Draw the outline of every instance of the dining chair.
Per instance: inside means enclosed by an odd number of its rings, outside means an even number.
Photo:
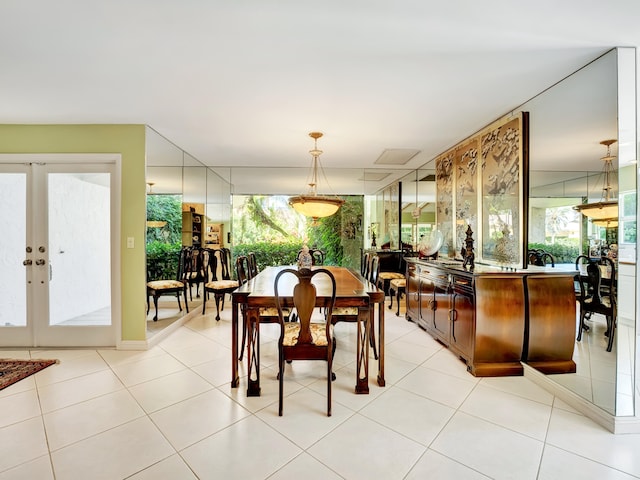
[[[176,295],[179,311],[183,311],[180,301],[180,295],[183,295],[186,311],[189,312],[187,298],[187,281],[185,277],[185,266],[188,261],[189,253],[189,247],[183,247],[179,253],[178,265],[175,279],[161,279],[149,281],[146,285],[147,291],[147,314],[149,313],[150,307],[150,297],[153,297],[155,313],[152,321],[158,321],[158,300],[160,296],[167,295]]]
[[[319,266],[324,265],[325,259],[326,256],[324,251],[317,249],[311,249],[310,252],[314,266]]]
[[[247,256],[243,255],[236,257],[235,267],[236,273],[236,278],[239,286],[244,285],[248,281],[250,277],[249,272],[249,261]]]
[[[308,253],[311,255],[312,263],[313,266],[319,265],[323,265],[325,260],[325,254],[322,250],[316,249],[309,249]],[[297,265],[300,258],[304,251],[300,250],[296,257],[296,263]]]
[[[246,282],[252,278],[250,272],[251,268],[249,258],[249,256],[238,256],[235,263],[236,275],[239,287],[245,284]],[[278,323],[279,319],[277,309],[276,307],[260,307],[259,309],[260,323]],[[243,356],[247,338],[247,322],[246,313],[243,308],[242,315],[242,339],[239,351],[238,359],[241,360]],[[285,312],[288,318],[288,309],[285,309]]]
[[[185,261],[185,280],[187,280],[190,299],[193,302],[193,297],[192,288],[194,284],[196,287],[196,298],[200,298],[200,284],[204,282],[206,278],[205,267],[205,256],[208,255],[205,249],[197,247],[189,247],[186,260]]]
[[[335,307],[332,316],[332,322],[334,325],[340,322],[348,322],[353,323],[358,321],[358,307]],[[379,257],[376,255],[372,255],[371,258],[369,270],[369,275],[366,279],[375,286],[377,284],[379,272]],[[369,334],[370,346],[372,347],[375,359],[378,360],[378,355],[375,337],[374,318],[375,318],[373,304],[370,309],[370,325]]]
[[[392,310],[393,304],[393,300],[394,296],[396,297],[397,309],[396,316],[400,316],[400,300],[402,295],[406,293],[406,277],[401,279],[393,279],[390,281],[389,288],[390,303],[388,308]]]
[[[216,316],[215,318],[218,322],[220,318],[219,311],[224,309],[224,300],[226,294],[230,294],[238,288],[239,284],[237,280],[231,279],[229,266],[230,260],[230,250],[226,248],[210,250],[209,255],[209,261],[206,269],[207,275],[207,280],[204,286],[203,307],[202,314],[205,315],[208,293],[213,293],[216,305]],[[218,270],[220,270],[220,279],[218,279]]]
[[[555,259],[553,255],[541,249],[529,249],[527,254],[528,256],[528,262],[530,265],[541,266],[545,266],[550,263],[551,267],[555,267]]]
[[[254,252],[251,252],[247,254],[248,264],[248,278],[250,279],[256,276],[259,272],[259,270],[257,264],[256,256]]]
[[[404,263],[402,256],[398,257],[400,258],[395,258],[392,264],[390,266],[388,261],[385,261],[385,269],[390,267],[390,270],[385,270],[379,272],[378,280],[376,282],[376,286],[381,289],[384,293],[385,297],[390,294],[389,289],[390,284],[391,280],[396,279],[405,279],[405,272],[401,270],[403,270],[402,266]]]
[[[580,271],[576,276],[577,289],[576,294],[577,300],[580,306],[580,322],[578,330],[577,340],[581,342],[583,331],[589,331],[590,327],[584,322],[594,314],[600,314],[606,318],[606,328],[605,335],[608,339],[606,351],[610,352],[612,350],[617,320],[616,275],[616,269],[615,262],[607,257],[591,258],[581,254],[576,260],[576,269]]]
[[[285,361],[308,360],[327,360],[327,416],[331,416],[332,394],[332,365],[335,341],[333,335],[332,314],[336,296],[336,282],[334,276],[329,270],[322,268],[313,270],[304,268],[299,270],[287,268],[279,272],[274,281],[274,293],[280,327],[280,334],[278,342],[279,359],[278,364],[279,394],[279,416],[283,415],[283,394]],[[312,321],[312,317],[317,300],[316,286],[310,282],[313,277],[325,275],[329,278],[331,285],[331,294],[322,305],[325,309],[324,322]],[[280,294],[280,281],[284,275],[294,275],[299,282],[293,287],[292,306],[297,311],[298,322],[285,322],[285,306]]]
[[[362,258],[361,263],[361,274],[364,278],[368,278],[369,276],[371,254],[369,253],[365,253]]]

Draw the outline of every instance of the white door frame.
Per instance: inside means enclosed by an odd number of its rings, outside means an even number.
[[[120,154],[0,154],[0,164],[8,164],[27,165],[31,164],[66,165],[109,164],[113,165],[111,180],[111,216],[110,220],[111,236],[111,315],[114,334],[108,345],[100,345],[94,344],[88,335],[86,344],[73,346],[116,346],[120,343],[122,327],[121,322],[121,252],[120,248],[121,226],[121,167],[122,160]],[[32,321],[28,324],[32,345],[6,345],[9,346],[60,346],[58,345],[40,345],[36,333],[37,322]],[[30,224],[26,226],[28,231],[33,228]],[[32,199],[32,194],[27,196]],[[28,191],[32,187],[28,185]],[[34,192],[37,196],[39,192]]]

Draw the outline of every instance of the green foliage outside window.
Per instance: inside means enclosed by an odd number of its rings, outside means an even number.
[[[568,263],[570,264],[575,262],[575,260],[580,253],[579,241],[576,239],[568,239],[565,238],[561,239],[557,239],[555,243],[529,243],[528,248],[531,249],[541,249],[551,254],[554,258],[556,264]]]
[[[360,258],[360,249],[362,245],[362,226],[363,196],[348,196],[346,202],[335,215],[319,219],[315,226],[310,219],[294,211],[288,204],[288,196],[277,196],[255,195],[253,196],[235,196],[233,212],[233,257],[251,252],[255,253],[259,266],[294,264],[298,251],[306,244],[311,248],[316,248],[325,251],[325,265],[348,266],[359,270]]]
[[[249,243],[234,245],[233,251],[234,259],[238,256],[246,255],[252,252],[256,254],[256,261],[259,271],[261,271],[268,266],[291,265],[295,264],[298,253],[303,246],[302,242],[286,242],[280,243],[260,242]]]
[[[169,244],[181,243],[182,221],[182,197],[179,195],[147,195],[147,222],[156,221],[166,222],[166,225],[159,227],[147,227],[147,233],[146,242],[149,243],[157,242]]]
[[[182,197],[178,195],[147,195],[147,221],[154,221],[167,222],[162,227],[147,227],[146,238],[147,272],[148,281],[160,279],[175,279],[177,274],[179,253],[182,245]]]

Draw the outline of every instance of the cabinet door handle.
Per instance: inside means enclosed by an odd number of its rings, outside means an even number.
[[[471,283],[467,280],[462,280],[456,279],[455,282],[456,284],[463,285],[468,285]]]
[[[455,336],[455,323],[457,319],[457,312],[454,307],[454,309],[451,310],[450,314],[452,329],[451,328],[452,334],[452,336],[453,340],[457,342],[457,340]]]

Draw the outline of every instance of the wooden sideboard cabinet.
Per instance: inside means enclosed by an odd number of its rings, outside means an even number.
[[[538,352],[535,359],[558,373],[571,371],[573,348],[573,333],[575,329],[575,312],[566,306],[576,303],[572,291],[557,288],[560,281],[564,285],[571,281],[571,275],[559,275],[555,272],[545,275],[524,270],[504,271],[496,267],[479,266],[472,272],[465,270],[460,262],[421,261],[416,259],[407,259],[406,318],[415,322],[464,361],[469,372],[476,376],[522,375],[523,371],[522,362],[527,360],[527,351]],[[525,278],[532,273],[536,273],[536,282],[552,286],[559,294],[549,296],[544,304],[527,304]],[[538,333],[530,340],[528,334],[528,321],[532,321],[531,330]],[[563,344],[562,349],[551,349],[546,345],[554,345]],[[551,315],[547,313],[550,308],[556,313]]]

